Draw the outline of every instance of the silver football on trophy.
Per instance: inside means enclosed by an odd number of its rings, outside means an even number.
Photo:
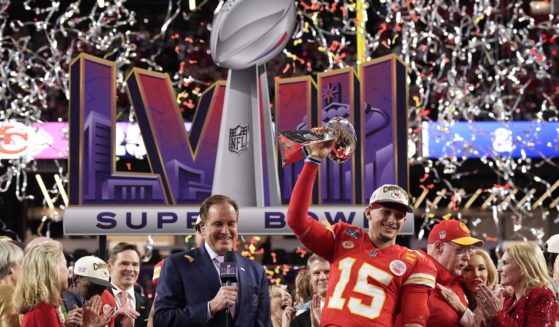
[[[293,0],[230,0],[225,2],[219,11],[214,17],[210,43],[211,54],[214,61],[220,67],[232,69],[245,69],[257,65],[262,65],[269,61],[282,51],[290,40],[297,21],[296,11],[297,7]]]
[[[284,131],[279,131],[279,141],[282,157],[282,163],[284,167],[303,158],[304,154],[301,148],[309,144],[328,141],[336,138],[336,140],[329,155],[330,159],[340,163],[346,162],[355,150],[357,141],[355,131],[352,125],[347,119],[340,117],[335,117],[326,123],[324,127],[324,131],[306,130]]]
[[[342,163],[348,160],[355,150],[357,141],[356,134],[353,126],[347,119],[340,117],[335,117],[326,123],[325,127],[327,130],[326,134],[328,139],[335,138],[336,140],[329,155],[329,159]]]

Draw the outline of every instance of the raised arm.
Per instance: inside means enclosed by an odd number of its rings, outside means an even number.
[[[292,192],[287,215],[287,223],[304,245],[312,251],[327,259],[332,258],[334,236],[333,232],[309,216],[308,212],[312,198],[313,188],[320,162],[329,153],[332,142],[308,145],[306,150],[308,154],[304,166]]]

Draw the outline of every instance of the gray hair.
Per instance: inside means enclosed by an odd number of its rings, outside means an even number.
[[[0,240],[0,280],[4,278],[9,275],[10,269],[16,265],[21,265],[23,257],[23,251],[20,247],[13,243],[9,240]]]
[[[329,263],[325,258],[321,257],[320,256],[316,254],[313,254],[308,258],[307,263],[307,268],[310,272],[310,267],[312,263],[317,261]]]

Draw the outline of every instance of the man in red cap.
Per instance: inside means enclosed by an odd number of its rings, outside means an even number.
[[[341,222],[331,226],[325,226],[308,216],[308,210],[311,202],[313,186],[320,162],[330,152],[331,142],[308,144],[306,161],[292,193],[287,216],[287,223],[303,244],[312,251],[330,262],[329,284],[321,317],[321,325],[350,327],[355,326],[393,326],[396,314],[401,311],[403,325],[407,327],[416,326],[425,326],[429,315],[427,304],[428,297],[435,284],[436,270],[425,255],[396,244],[395,240],[406,220],[407,213],[413,212],[407,192],[397,185],[384,185],[376,189],[363,213],[369,224],[368,232],[356,226]]]
[[[427,325],[431,327],[436,327],[440,326],[449,327],[465,325],[467,321],[473,317],[468,311],[468,302],[460,282],[462,271],[467,265],[470,258],[469,256],[473,246],[482,246],[484,242],[471,236],[470,231],[464,223],[454,219],[444,220],[435,225],[429,234],[427,251],[429,256],[437,269],[437,289],[430,295],[428,303],[430,315]],[[455,293],[462,304],[460,312],[456,311],[443,296],[441,292],[445,292],[448,288]]]

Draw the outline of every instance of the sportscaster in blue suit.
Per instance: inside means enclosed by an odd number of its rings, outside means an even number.
[[[237,285],[222,285],[219,276],[219,262],[223,260],[225,252],[232,250],[237,237],[237,230],[239,211],[236,202],[225,195],[212,195],[203,202],[200,209],[201,227],[205,240],[204,244],[198,248],[174,254],[166,259],[158,282],[155,306],[154,326],[240,326],[271,326],[268,286],[265,270],[262,266],[235,253],[237,268]]]

